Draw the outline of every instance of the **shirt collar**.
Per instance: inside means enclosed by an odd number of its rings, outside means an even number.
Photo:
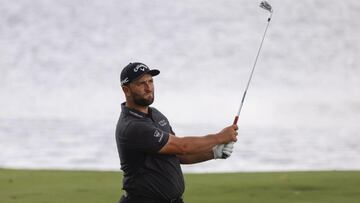
[[[152,111],[151,107],[149,107],[149,114],[144,113],[135,109],[128,108],[125,104],[127,103],[125,102],[121,104],[121,106],[122,112],[126,113],[138,118],[145,118],[150,116]]]

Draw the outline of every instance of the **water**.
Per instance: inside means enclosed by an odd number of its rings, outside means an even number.
[[[359,169],[360,165],[359,157],[360,139],[358,135],[358,129],[321,129],[293,129],[262,128],[239,129],[240,138],[236,146],[234,154],[230,159],[214,161],[190,166],[183,166],[184,171],[192,172],[252,171],[297,170]],[[0,139],[2,152],[0,158],[2,167],[29,168],[54,168],[77,169],[119,170],[119,162],[113,135],[113,127],[111,122],[96,121],[90,122],[84,122],[73,120],[2,120],[0,125],[1,133]]]
[[[0,8],[0,147],[0,167],[33,168],[60,168],[118,170],[119,166],[114,137],[114,130],[123,97],[119,84],[119,71],[130,61],[141,61],[162,71],[155,79],[156,99],[154,105],[167,116],[178,135],[200,135],[216,132],[231,123],[240,101],[269,14],[258,7],[257,1],[182,1],[89,1],[14,1],[2,1]],[[360,30],[359,15],[360,3],[354,0],[338,1],[287,1],[273,0],[274,13],[240,119],[240,136],[234,154],[230,159],[182,167],[185,171],[198,172],[214,171],[360,169],[360,125],[360,69],[359,65],[360,41],[358,34]]]
[[[2,166],[25,168],[52,168],[97,169],[108,170],[117,168],[116,151],[112,137],[113,132],[110,126],[102,125],[100,121],[92,123],[73,120],[33,120],[1,120],[1,143],[7,143],[2,145],[2,153],[0,156]]]

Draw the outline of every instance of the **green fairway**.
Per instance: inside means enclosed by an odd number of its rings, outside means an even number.
[[[337,172],[286,172],[264,173],[238,173],[216,174],[185,174],[186,190],[184,197],[186,203],[237,203],[241,202],[248,203],[267,203],[272,202],[276,203],[303,202],[309,203],[313,202],[320,203],[358,203],[360,200],[360,171],[341,171]],[[39,170],[12,170],[0,169],[0,203],[42,203],[104,203],[117,202],[121,194],[121,172],[115,172],[71,171]]]

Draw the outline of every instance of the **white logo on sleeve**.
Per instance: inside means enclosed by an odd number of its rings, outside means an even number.
[[[164,119],[158,122],[161,127],[162,125],[162,127],[167,125],[167,121]]]
[[[158,130],[155,130],[154,135],[155,138],[159,138],[158,142],[162,142],[161,141],[164,135],[162,134],[164,133]]]

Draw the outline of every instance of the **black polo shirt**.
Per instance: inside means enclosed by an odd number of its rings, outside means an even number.
[[[184,181],[179,159],[173,154],[161,154],[157,153],[167,142],[169,138],[169,133],[174,134],[167,118],[155,108],[149,107],[149,114],[145,114],[136,110],[127,108],[124,102],[121,106],[122,110],[116,129],[116,141],[121,164],[121,168],[124,173],[123,184],[123,189],[130,194],[152,198],[170,200],[182,196],[184,189]]]

